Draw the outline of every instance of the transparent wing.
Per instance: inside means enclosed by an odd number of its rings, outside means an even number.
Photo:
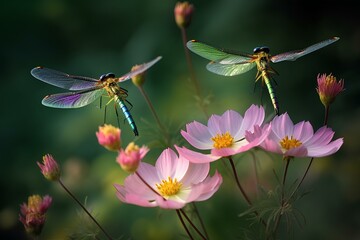
[[[52,85],[58,87],[70,90],[83,90],[95,87],[98,82],[98,80],[91,78],[80,76],[71,75],[58,71],[42,67],[37,67],[31,70],[31,72],[32,76],[44,82]]]
[[[125,81],[145,71],[155,64],[156,63],[163,57],[159,56],[158,57],[151,61],[138,66],[138,68],[137,69],[126,74],[120,77],[118,81],[121,82]]]
[[[209,62],[211,63],[207,64],[206,68],[210,71],[217,74],[227,76],[233,76],[241,74],[246,72],[252,69],[256,64],[255,62],[250,63],[238,64],[222,64],[215,62]]]
[[[73,92],[62,93],[50,95],[46,96],[42,101],[42,104],[48,107],[59,108],[79,108],[87,105],[91,103],[101,96],[104,92],[104,90],[102,89],[96,89],[95,87],[95,89],[83,91]]]
[[[334,37],[318,43],[317,43],[306,48],[301,50],[296,50],[284,53],[279,54],[271,57],[271,61],[274,63],[280,62],[283,61],[294,61],[299,58],[310,53],[322,48],[335,42],[341,38],[337,37]]]
[[[223,64],[248,63],[252,59],[252,55],[239,53],[232,53],[229,51],[222,50],[197,41],[195,40],[191,40],[187,42],[187,47],[193,52],[209,60]]]

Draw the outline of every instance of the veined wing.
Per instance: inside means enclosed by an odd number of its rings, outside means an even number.
[[[103,94],[105,90],[100,88],[94,88],[92,89],[85,90],[83,91],[71,92],[55,94],[46,96],[42,101],[42,104],[48,107],[59,108],[79,108],[87,105],[93,102],[94,101]]]
[[[158,57],[151,61],[143,64],[139,65],[137,69],[130,72],[120,77],[118,81],[121,82],[125,81],[145,71],[155,64],[156,63],[163,57],[159,56]]]
[[[283,61],[292,61],[296,60],[296,59],[308,54],[322,48],[335,42],[341,38],[338,37],[335,37],[328,39],[310,46],[301,50],[296,50],[284,53],[279,54],[271,57],[271,61],[274,63],[280,62]]]
[[[252,69],[256,64],[255,62],[239,64],[221,64],[217,62],[209,62],[211,63],[207,64],[206,68],[210,71],[217,74],[227,76],[233,76],[241,74],[246,72]]]
[[[83,90],[87,89],[92,88],[98,83],[98,80],[92,78],[80,76],[71,75],[58,71],[47,68],[41,67],[37,67],[31,70],[31,74],[36,78],[44,82],[52,85],[58,87],[70,90]]]
[[[227,51],[213,47],[195,40],[191,40],[187,42],[187,47],[193,52],[209,60],[223,64],[248,63],[252,58],[252,55],[247,54],[235,53],[231,53]]]

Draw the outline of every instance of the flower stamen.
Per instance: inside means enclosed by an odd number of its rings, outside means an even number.
[[[221,134],[217,134],[216,136],[211,138],[211,139],[214,143],[213,142],[213,147],[216,149],[227,148],[232,146],[234,142],[234,139],[229,132],[228,132]]]
[[[290,150],[290,149],[298,147],[302,145],[302,142],[298,140],[292,136],[290,138],[287,136],[285,136],[280,142],[281,147],[286,150]]]
[[[169,176],[167,180],[162,180],[161,183],[156,184],[156,187],[160,194],[164,197],[169,197],[175,195],[179,192],[182,185],[183,184],[176,179],[176,178],[173,179],[170,177]]]

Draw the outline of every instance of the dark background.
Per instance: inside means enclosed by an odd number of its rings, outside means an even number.
[[[109,72],[121,75],[129,71],[133,65],[148,61],[160,55],[164,58],[148,71],[144,87],[164,124],[169,127],[175,139],[181,139],[179,131],[187,123],[194,120],[206,123],[205,117],[195,104],[193,87],[190,82],[180,32],[174,21],[173,11],[176,1],[77,1],[45,0],[23,1],[16,0],[0,2],[1,49],[0,54],[1,96],[1,162],[0,239],[22,239],[23,227],[18,220],[19,205],[31,194],[50,194],[54,199],[41,239],[62,239],[88,220],[57,184],[45,181],[36,164],[46,152],[53,154],[62,167],[64,182],[94,213],[111,235],[128,239],[177,239],[184,233],[174,211],[144,208],[122,204],[116,199],[113,183],[121,183],[126,175],[115,162],[116,154],[108,152],[98,145],[95,133],[103,121],[104,114],[98,102],[84,108],[72,110],[51,109],[41,105],[41,100],[45,95],[63,91],[33,78],[29,73],[32,68],[40,65],[70,73],[94,77]],[[275,78],[278,84],[276,88],[281,112],[287,111],[294,122],[309,120],[317,130],[322,125],[324,111],[316,93],[316,76],[320,73],[331,73],[339,79],[345,79],[345,89],[331,107],[329,125],[335,132],[335,138],[344,137],[344,145],[338,153],[326,158],[316,159],[302,188],[311,192],[295,205],[307,219],[303,229],[295,226],[292,232],[280,235],[284,239],[360,239],[360,212],[359,105],[360,23],[355,1],[270,1],[198,0],[192,2],[196,8],[191,26],[187,30],[189,39],[196,39],[217,46],[251,53],[254,46],[269,45],[273,54],[302,48],[334,36],[341,37],[338,42],[293,62],[282,62],[272,66],[281,74]],[[272,106],[265,88],[262,95],[259,85],[254,91],[255,70],[240,76],[226,78],[205,71],[206,60],[192,54],[194,68],[204,96],[212,95],[208,113],[221,114],[229,108],[242,113],[253,103],[266,105],[268,115],[272,114]],[[230,173],[223,171],[224,183],[220,190],[209,201],[198,204],[213,239],[228,239],[241,238],[249,223],[236,215],[247,208],[237,191]],[[157,144],[156,124],[140,92],[129,81],[120,85],[129,91],[128,99],[134,106],[131,110],[140,131],[139,145],[146,144],[152,148],[145,161],[154,162],[163,148]],[[273,166],[281,173],[280,156],[262,160],[259,156],[261,171],[270,178]],[[246,155],[238,160],[239,179],[248,180],[251,162]],[[294,179],[301,177],[309,159],[295,159],[290,172]],[[134,137],[128,125],[124,123],[122,137],[125,146]],[[109,107],[108,122],[117,125],[113,108]],[[224,166],[215,162],[213,169]],[[181,140],[173,140],[178,144],[182,144]]]

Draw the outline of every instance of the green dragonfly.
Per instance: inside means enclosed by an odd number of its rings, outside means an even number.
[[[279,115],[279,105],[276,97],[274,88],[271,84],[271,74],[278,74],[270,65],[270,62],[275,63],[285,61],[293,61],[303,56],[322,48],[339,40],[339,37],[332,37],[332,38],[319,42],[301,50],[296,50],[278,54],[273,56],[269,54],[270,50],[269,47],[264,46],[254,48],[253,53],[254,54],[238,53],[213,47],[195,40],[191,40],[187,42],[187,47],[193,52],[211,61],[206,67],[208,70],[214,73],[225,76],[235,76],[246,72],[250,70],[255,66],[257,66],[257,74],[255,80],[256,83],[259,79],[262,79],[262,83],[266,85],[276,114]]]
[[[54,94],[45,96],[42,102],[43,105],[55,108],[77,108],[85,106],[93,102],[105,93],[112,99],[108,102],[112,101],[112,100],[118,104],[135,135],[138,136],[138,131],[134,120],[125,102],[132,106],[126,99],[128,95],[128,91],[117,84],[126,81],[148,69],[162,58],[158,57],[153,60],[139,66],[134,70],[120,77],[116,78],[113,73],[108,73],[103,75],[98,79],[87,77],[72,75],[58,71],[43,67],[37,67],[31,70],[32,76],[48,84],[72,91],[70,92]]]

